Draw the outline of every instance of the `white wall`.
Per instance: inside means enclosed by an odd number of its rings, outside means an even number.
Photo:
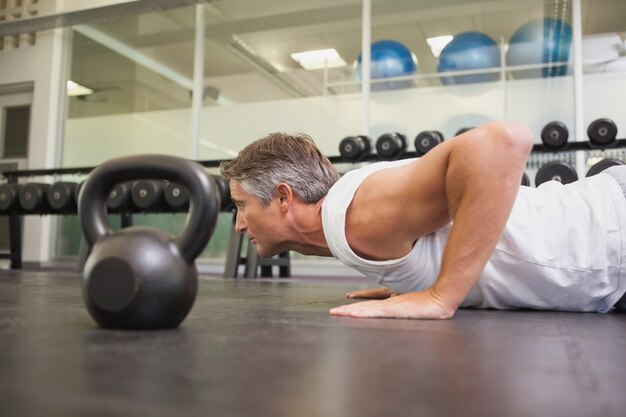
[[[22,46],[16,49],[8,48],[0,52],[0,85],[27,82],[34,82],[33,100],[31,109],[30,138],[28,156],[28,169],[51,168],[58,164],[59,136],[59,116],[63,111],[62,106],[65,90],[63,74],[64,55],[67,43],[62,29],[37,33],[36,44],[32,46]],[[23,258],[24,262],[35,261],[45,261],[49,259],[50,227],[50,218],[44,217],[26,216],[24,223],[23,248]],[[42,13],[46,12],[46,7],[55,6],[50,2],[41,2]]]

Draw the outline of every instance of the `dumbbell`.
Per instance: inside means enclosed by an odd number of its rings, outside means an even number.
[[[596,147],[610,147],[616,143],[617,130],[617,126],[611,119],[605,118],[594,120],[588,127],[587,134],[592,145]]]
[[[366,136],[361,135],[359,136],[349,136],[342,139],[339,145],[339,153],[343,160],[350,162],[357,162],[366,158],[371,152],[372,147],[371,143],[371,139]]]
[[[132,211],[134,207],[131,196],[131,190],[132,182],[124,182],[115,185],[109,193],[106,204],[109,211],[119,213]]]
[[[166,202],[164,196],[164,192],[165,182],[160,180],[139,180],[134,182],[131,188],[131,198],[134,206],[142,211],[151,212],[160,211],[166,207]]]
[[[571,183],[579,179],[575,169],[568,163],[561,161],[551,161],[541,166],[538,171],[535,178],[535,184],[537,187],[546,182],[553,180],[566,184]]]
[[[172,182],[168,182],[165,186],[163,192],[165,201],[170,209],[174,211],[187,211],[189,207],[189,196],[188,192],[184,187],[177,183]]]
[[[48,190],[47,195],[48,205],[54,210],[61,213],[67,213],[76,212],[76,200],[75,193],[77,184],[73,182],[67,182],[59,181],[52,184]]]
[[[554,150],[566,148],[569,136],[569,132],[565,124],[556,120],[545,125],[541,133],[541,139],[543,144],[546,148]]]
[[[624,162],[620,160],[612,158],[607,158],[601,160],[592,166],[587,172],[586,177],[590,177],[599,173],[610,167],[620,165],[624,165]]]
[[[15,183],[7,183],[0,185],[0,214],[8,214],[16,212],[20,210],[19,201],[19,191],[22,185]]]
[[[458,130],[455,134],[455,136],[458,136],[474,128],[475,127],[467,126],[469,127],[464,127]]]
[[[189,195],[187,190],[178,183],[168,182],[164,188],[164,197],[168,207],[175,211],[186,211],[189,206]],[[212,175],[213,180],[214,179],[221,204],[220,207],[220,211],[231,211],[234,207],[230,194],[230,190],[228,185],[222,177],[218,175]]]
[[[228,183],[222,177],[218,175],[214,175],[213,178],[215,181],[220,198],[221,203],[220,210],[223,212],[234,211],[235,207],[231,197],[230,190]]]
[[[381,160],[394,160],[400,157],[407,147],[407,143],[405,135],[395,132],[381,135],[376,142],[376,151]]]
[[[432,149],[439,144],[443,142],[444,138],[443,134],[438,131],[422,131],[415,137],[414,144],[418,156],[423,156]]]
[[[45,183],[27,183],[20,188],[18,197],[21,208],[26,212],[43,214],[51,210],[50,209],[46,195],[50,185]]]

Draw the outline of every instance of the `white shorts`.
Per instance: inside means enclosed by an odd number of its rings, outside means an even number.
[[[614,178],[618,183],[622,189],[626,198],[626,165],[620,165],[616,166],[613,166],[603,171],[602,172],[607,174]],[[621,298],[615,305],[616,308],[622,310],[626,310],[626,294],[621,297]]]

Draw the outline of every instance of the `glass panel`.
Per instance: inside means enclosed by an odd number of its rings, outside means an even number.
[[[74,28],[73,50],[70,80],[93,91],[93,92],[69,97],[68,115],[63,160],[65,166],[94,165],[114,156],[137,153],[156,152],[188,156],[190,149],[190,117],[195,11],[194,6],[160,13],[152,13],[90,25],[82,25]]]
[[[440,131],[445,138],[451,138],[464,128],[480,125],[492,120],[513,120],[532,128],[538,143],[546,123],[557,121],[564,123],[573,137],[574,111],[571,45],[571,1],[552,0],[531,2],[513,2],[494,0],[473,3],[459,0],[416,2],[401,0],[387,0],[372,2],[372,70],[371,135],[374,140],[387,133],[397,132],[405,136],[408,151],[423,150],[416,139],[419,133],[426,131]],[[528,174],[534,178],[532,162]]]
[[[93,24],[74,26],[70,80],[90,90],[68,97],[68,115],[66,123],[62,160],[63,167],[94,166],[113,157],[134,154],[158,153],[188,157],[191,151],[191,98],[195,28],[195,7],[187,7],[156,13],[150,13]],[[57,244],[58,255],[75,254],[79,246],[80,231],[76,217],[59,217],[61,231]],[[182,215],[145,216],[135,215],[135,224],[150,224],[178,234]],[[113,224],[119,224],[118,216],[111,216]],[[81,177],[71,177],[64,180],[81,181]]]
[[[206,4],[206,13],[208,21],[205,46],[205,82],[207,87],[202,118],[202,136],[200,144],[201,159],[219,159],[230,158],[251,141],[274,131],[303,131],[312,135],[326,154],[338,155],[337,145],[343,136],[358,134],[360,126],[360,96],[353,87],[351,94],[341,94],[341,90],[325,89],[325,83],[334,78],[351,78],[352,64],[361,49],[361,0],[287,1],[255,2],[232,0]],[[337,53],[335,58],[324,55],[294,59],[291,54],[332,49]]]
[[[588,137],[587,129],[591,130],[591,135],[602,133],[604,128],[610,125],[617,129],[616,138],[625,138],[626,116],[623,110],[626,106],[626,2],[619,0],[582,0],[582,55],[584,78],[583,77],[584,125],[585,131],[580,136]],[[605,159],[610,159],[617,163],[626,161],[626,154],[622,148],[604,151],[593,151],[588,153],[586,160],[586,169]],[[599,123],[593,123],[602,119],[607,119]]]

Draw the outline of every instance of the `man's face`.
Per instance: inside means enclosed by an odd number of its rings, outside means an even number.
[[[281,222],[282,218],[280,209],[274,198],[268,206],[263,206],[259,200],[254,196],[244,191],[241,187],[238,181],[231,180],[230,184],[231,196],[233,201],[237,208],[235,230],[240,233],[246,233],[251,243],[256,245],[258,254],[263,257],[270,257],[286,251],[281,246],[280,238]]]

